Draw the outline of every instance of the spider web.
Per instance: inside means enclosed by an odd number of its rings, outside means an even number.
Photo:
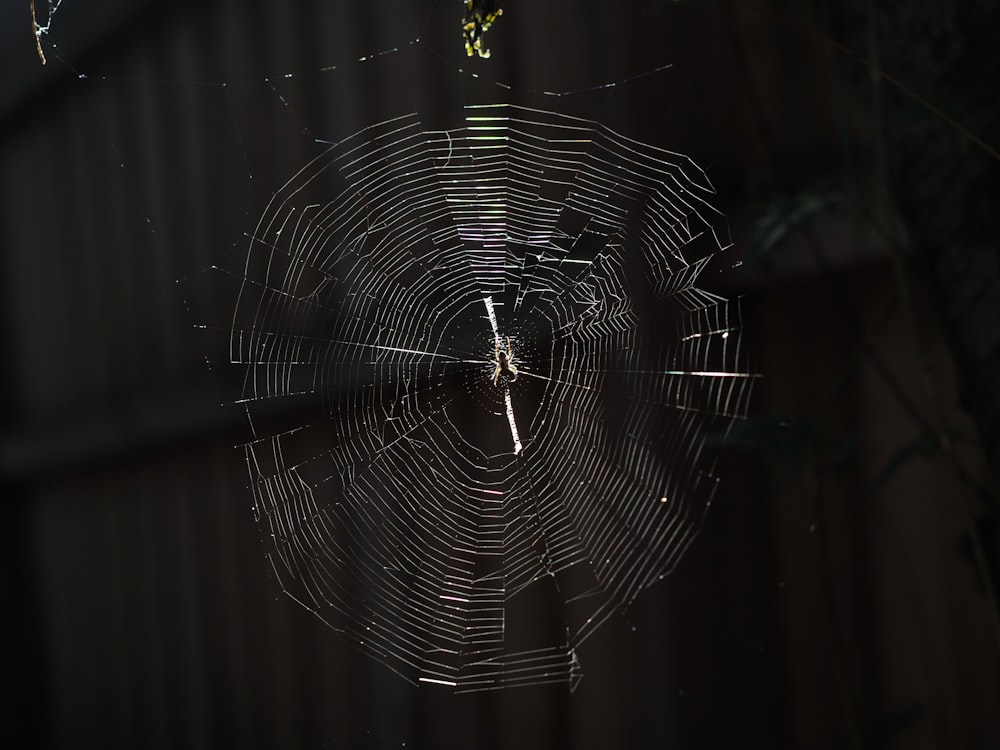
[[[215,348],[218,364],[239,374],[239,399],[254,430],[244,446],[258,523],[270,542],[269,559],[284,591],[352,643],[415,683],[434,683],[469,691],[553,682],[577,683],[582,674],[577,648],[609,617],[674,568],[701,524],[718,483],[703,444],[743,415],[753,380],[742,361],[739,306],[696,287],[700,272],[729,242],[722,215],[707,202],[714,192],[704,173],[688,158],[631,140],[592,121],[515,105],[467,106],[464,127],[427,131],[416,114],[390,119],[328,146],[273,195],[249,240],[244,267],[208,270],[235,298],[231,319],[200,324],[226,340]],[[499,367],[501,352],[518,373]]]

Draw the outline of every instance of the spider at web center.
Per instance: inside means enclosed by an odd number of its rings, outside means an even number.
[[[499,339],[495,344],[494,357],[491,362],[494,366],[492,377],[493,384],[499,386],[502,382],[506,383],[513,382],[518,377],[518,370],[515,364],[515,354],[509,336],[506,339],[506,348],[502,348]]]

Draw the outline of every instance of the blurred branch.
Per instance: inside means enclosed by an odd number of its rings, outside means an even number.
[[[32,23],[33,34],[35,38],[37,52],[42,63],[44,66],[46,63],[46,59],[41,44],[41,30],[37,21],[35,6],[35,0],[30,0],[30,8]]]

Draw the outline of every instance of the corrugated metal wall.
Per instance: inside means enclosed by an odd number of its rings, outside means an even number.
[[[10,1],[3,12],[8,81],[0,146],[4,406],[0,466],[9,519],[8,570],[14,668],[7,676],[20,719],[9,726],[33,735],[14,747],[637,747],[749,745],[835,747],[847,739],[836,670],[845,664],[867,723],[899,715],[916,721],[914,747],[955,747],[1000,741],[996,716],[997,674],[980,650],[991,642],[972,578],[948,545],[962,532],[958,510],[932,501],[953,492],[945,471],[914,475],[884,502],[911,590],[897,602],[899,566],[883,553],[885,535],[865,498],[877,461],[908,433],[905,417],[892,409],[872,371],[850,382],[846,422],[865,436],[867,461],[837,485],[825,511],[813,505],[808,487],[778,481],[772,469],[735,460],[723,495],[680,573],[588,644],[585,681],[573,696],[560,687],[461,697],[410,687],[382,666],[344,646],[317,620],[285,599],[268,575],[237,445],[245,430],[239,414],[223,408],[176,281],[239,250],[264,200],[313,153],[313,138],[336,140],[380,119],[414,109],[433,123],[456,123],[463,105],[498,95],[601,119],[629,135],[690,154],[711,171],[743,248],[750,242],[746,217],[761,207],[753,191],[789,165],[819,181],[838,173],[838,131],[825,52],[813,39],[726,4],[511,3],[489,39],[494,55],[488,65],[463,57],[459,2],[147,3],[121,12],[66,0],[53,25],[48,67],[41,74],[25,13]],[[760,409],[809,411],[837,366],[855,353],[836,308],[834,286],[874,310],[886,275],[875,254],[830,243],[830,251],[862,269],[831,284],[803,275],[773,275],[747,300],[768,382]],[[843,661],[827,624],[813,523],[828,514],[834,572],[850,652]],[[563,98],[526,93],[587,88],[656,69],[669,61],[676,67],[621,85]],[[892,344],[893,367],[907,375],[913,352]],[[398,51],[362,64],[357,58],[397,47]],[[737,292],[746,278],[721,281]]]

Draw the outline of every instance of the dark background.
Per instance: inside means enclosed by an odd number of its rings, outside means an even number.
[[[998,13],[987,3],[666,2],[600,3],[512,0],[487,38],[488,62],[464,57],[458,0],[279,3],[64,1],[43,41],[47,65],[36,54],[27,0],[8,0],[0,11],[0,282],[2,286],[0,456],[5,533],[7,747],[761,747],[988,748],[1000,746],[1000,622],[997,618],[998,543],[996,466],[1000,457],[1000,276],[998,258]],[[715,183],[737,247],[704,278],[705,287],[743,299],[748,345],[761,380],[749,419],[720,450],[724,482],[699,538],[675,573],[581,648],[585,677],[575,693],[557,685],[464,696],[413,686],[339,642],[319,621],[283,597],[266,566],[237,445],[245,425],[220,399],[176,281],[236,253],[268,197],[316,151],[315,138],[336,140],[387,117],[417,110],[430,128],[460,123],[463,104],[508,101],[597,119],[629,136],[692,156]]]

